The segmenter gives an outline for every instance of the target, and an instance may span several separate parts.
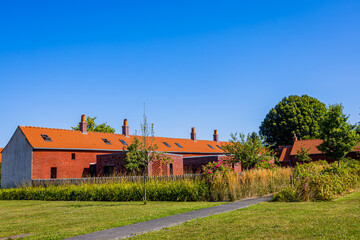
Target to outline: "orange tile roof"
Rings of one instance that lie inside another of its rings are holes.
[[[289,161],[290,154],[292,149],[292,146],[283,146],[282,149],[281,154],[279,158],[279,162]]]
[[[308,154],[322,154],[322,152],[317,149],[317,145],[318,146],[324,141],[320,139],[311,139],[309,140],[301,140],[295,141],[290,154],[291,156],[296,155],[297,155],[297,151],[300,150],[301,146],[304,146],[305,148],[308,152]],[[360,143],[355,147],[355,151],[360,151]]]
[[[33,148],[44,149],[73,149],[118,151],[123,150],[124,146],[119,140],[124,140],[129,146],[136,136],[133,135],[126,137],[121,134],[94,132],[89,132],[86,134],[81,133],[80,131],[37,127],[19,126],[19,127],[26,137]],[[215,145],[225,144],[228,142],[219,142],[204,140],[198,140],[195,142],[190,139],[155,137],[155,143],[159,146],[158,151],[175,152],[182,153],[180,152],[203,153],[223,153],[223,151]],[[45,141],[40,134],[46,134],[51,138],[52,142]],[[106,137],[112,144],[107,144],[101,139]],[[167,147],[163,142],[167,142],[171,147]],[[180,144],[183,148],[178,147],[175,143]],[[214,149],[211,148],[207,145],[210,144]],[[139,138],[142,136],[137,136]]]
[[[0,148],[0,162],[1,164],[2,157],[2,153],[1,153],[3,149],[4,148]]]

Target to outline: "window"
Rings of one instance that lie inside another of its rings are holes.
[[[43,134],[41,134],[42,138],[46,141],[48,142],[52,142],[51,138],[47,135]]]
[[[51,167],[51,176],[50,176],[52,179],[57,178],[57,168],[55,167]]]
[[[111,144],[111,142],[107,139],[106,138],[102,138],[103,141],[107,144]]]
[[[120,142],[124,145],[128,146],[128,144],[123,140],[119,139]]]
[[[171,147],[167,142],[163,142],[167,147]]]
[[[215,145],[220,149],[221,149],[223,148],[218,145]]]
[[[173,163],[170,163],[170,175],[173,175]]]
[[[104,174],[104,176],[112,176],[114,172],[114,166],[104,166],[103,170]]]
[[[208,146],[212,149],[214,149],[214,147],[212,147],[209,143]]]
[[[179,148],[183,148],[179,143],[175,143]]]
[[[71,155],[71,159],[74,160],[75,160],[75,153],[72,153]]]

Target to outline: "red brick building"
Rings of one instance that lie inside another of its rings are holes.
[[[295,135],[294,137],[294,141],[293,145],[284,146],[280,146],[279,149],[279,161],[281,166],[296,166],[296,163],[299,162],[297,158],[298,153],[297,152],[301,149],[302,145],[307,151],[309,155],[313,161],[323,160],[327,160],[328,162],[332,162],[335,160],[327,158],[324,153],[318,150],[317,147],[318,146],[324,141],[320,139],[300,140],[299,141]],[[360,152],[360,144],[356,147],[355,147],[354,151],[349,153],[346,157],[356,158],[360,158],[359,154]]]
[[[0,164],[2,160],[2,152],[3,148],[0,148]]]
[[[12,187],[24,182],[28,182],[33,179],[66,178],[78,178],[86,176],[100,174],[104,171],[104,167],[112,167],[103,165],[107,162],[113,166],[117,165],[120,171],[121,154],[115,155],[123,152],[131,144],[136,136],[129,135],[129,127],[125,119],[122,129],[122,134],[104,133],[98,132],[86,132],[87,125],[84,114],[81,119],[79,131],[71,130],[36,127],[27,127],[19,126],[6,146],[3,151],[2,162],[2,172],[1,187]],[[227,142],[220,142],[216,130],[214,132],[214,137],[212,141],[204,140],[197,140],[196,135],[195,128],[192,128],[189,139],[155,137],[154,142],[158,147],[158,151],[165,152],[173,159],[173,164],[163,165],[154,161],[149,169],[149,175],[163,175],[173,173],[174,175],[183,173],[182,158],[193,156],[224,155],[221,145]],[[113,163],[109,163],[109,158],[113,159]],[[206,160],[202,162],[206,165]],[[212,157],[209,161],[213,161]]]

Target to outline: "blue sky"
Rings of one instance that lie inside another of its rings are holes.
[[[70,128],[78,123],[82,114],[98,117],[99,122],[105,121],[120,133],[123,118],[128,118],[131,133],[141,125],[144,102],[149,120],[155,124],[155,134],[159,136],[189,138],[192,125],[196,127],[198,139],[212,139],[213,129],[218,129],[221,140],[227,140],[231,132],[247,132],[256,131],[269,110],[285,96],[308,94],[327,104],[342,103],[352,123],[360,122],[360,1],[315,1],[109,1],[9,1],[0,3],[0,71],[1,91],[0,146],[5,146],[18,125],[60,128]]]

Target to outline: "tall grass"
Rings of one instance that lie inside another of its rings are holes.
[[[263,169],[257,170],[251,170],[243,172],[241,175],[236,174],[218,175],[209,186],[210,200],[219,201],[224,201],[228,200],[232,201],[245,198],[261,196],[279,191],[282,188],[289,182],[289,178],[292,173],[292,168],[279,168],[274,170]]]
[[[219,176],[210,184],[199,178],[189,179],[179,179],[175,181],[164,181],[160,179],[154,179],[148,182],[147,187],[147,196],[150,201],[230,201],[251,197],[255,197],[264,195],[279,191],[286,183],[289,179],[292,170],[288,168],[280,168],[275,170],[252,170],[244,172],[240,175],[236,173]],[[129,181],[123,180],[119,182],[84,183],[76,185],[72,184],[52,185],[26,186],[19,188],[0,190],[0,200],[41,200],[74,201],[142,201],[144,197],[144,184],[140,181]]]

